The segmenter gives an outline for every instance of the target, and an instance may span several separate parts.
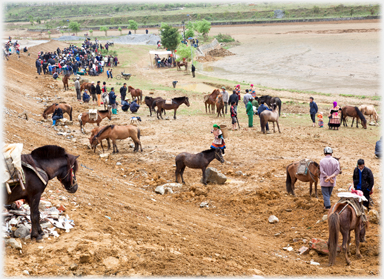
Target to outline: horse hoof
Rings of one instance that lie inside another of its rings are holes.
[[[364,257],[360,254],[356,254],[356,256],[359,260],[360,259]]]

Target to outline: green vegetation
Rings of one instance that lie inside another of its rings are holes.
[[[120,31],[120,35],[122,35],[122,28],[120,27],[117,29]]]
[[[166,49],[173,51],[176,49],[179,44],[181,40],[181,36],[178,31],[178,29],[171,26],[167,24],[162,24],[160,31],[161,43]]]
[[[77,34],[80,30],[80,24],[77,22],[73,21],[71,22],[70,22],[69,26],[68,26],[71,31],[76,33],[77,36]]]
[[[184,44],[179,44],[179,46],[177,48],[177,57],[176,61],[180,61],[184,59],[183,58],[187,59],[187,61],[191,61],[191,53],[193,53],[195,52],[195,48],[193,48],[189,47]]]
[[[138,24],[137,22],[133,20],[129,20],[129,29],[135,30],[134,31],[135,35],[136,33],[137,28],[138,30]]]
[[[228,34],[223,34],[219,33],[217,36],[213,36],[219,41],[217,42],[233,42],[236,40],[234,39]]]
[[[103,26],[101,28],[100,26],[100,31],[104,31],[105,32],[105,36],[107,36],[107,32],[109,29],[109,27]]]
[[[194,30],[195,30],[199,33],[200,33],[205,37],[207,36],[210,30],[211,26],[211,22],[208,21],[204,19],[202,21],[198,21],[193,24]]]

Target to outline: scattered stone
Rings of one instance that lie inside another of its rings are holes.
[[[315,250],[310,250],[309,253],[309,255],[313,257],[315,254],[316,256],[316,254]]]
[[[303,246],[298,250],[300,255],[307,254],[309,253],[309,248],[305,246]]]
[[[253,268],[255,269],[248,269],[249,271],[253,273],[253,275],[257,275],[261,276],[265,274],[260,270]]]
[[[16,239],[12,238],[9,238],[4,240],[5,244],[11,246],[13,248],[18,249],[22,249],[22,245],[20,241]]]
[[[171,119],[167,116],[163,119],[168,120],[169,120]]]
[[[110,153],[104,153],[99,155],[101,159],[102,158],[108,158],[110,155]]]
[[[103,263],[107,269],[108,270],[114,269],[118,267],[119,265],[119,259],[118,259],[114,257],[108,257],[103,260]]]
[[[161,186],[166,187],[176,187],[181,188],[182,186],[182,184],[180,183],[167,183]]]
[[[319,265],[321,264],[312,260],[314,259],[311,259],[310,264],[313,265]]]
[[[165,187],[165,193],[172,194],[173,194],[173,190],[171,188],[167,187],[166,189]]]
[[[161,186],[156,187],[155,190],[156,193],[163,195],[165,194],[165,191],[164,186],[161,185]]]
[[[273,224],[274,223],[278,223],[279,221],[279,220],[276,216],[272,215],[268,218],[269,223]]]
[[[209,202],[202,202],[200,205],[201,208],[206,207],[208,207]]]
[[[324,222],[328,220],[328,215],[323,215],[322,220],[323,222],[324,220]]]
[[[207,180],[206,182],[209,183],[219,184],[223,184],[227,181],[227,177],[215,168],[208,167],[205,172],[205,173]],[[201,178],[201,183],[203,182]]]
[[[294,250],[293,249],[293,247],[291,246],[287,246],[289,247],[283,247],[283,250],[290,251]]]
[[[132,142],[130,145],[130,148],[134,148],[135,146]]]
[[[311,242],[310,243],[310,249],[312,249],[321,254],[322,254],[326,255],[330,253],[329,252],[328,248],[327,241],[320,239],[316,238],[312,238]],[[338,245],[337,250],[338,253],[340,250],[340,245]]]
[[[378,212],[375,209],[371,209],[368,214],[369,218],[369,222],[370,222],[374,224],[378,224],[380,219],[379,216]]]
[[[30,232],[28,228],[22,225],[20,225],[14,233],[14,236],[17,238],[25,238],[28,234],[29,236]]]
[[[84,254],[80,256],[80,263],[89,263],[91,260],[91,255],[89,254]]]
[[[121,166],[123,164],[119,162],[116,163],[117,166]]]
[[[285,209],[286,212],[292,212],[292,209]]]
[[[25,275],[29,275],[29,274],[28,270],[24,270],[23,273]]]
[[[243,176],[244,175],[242,171],[237,171],[235,174],[238,176]]]

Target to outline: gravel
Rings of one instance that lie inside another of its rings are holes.
[[[114,43],[125,44],[147,45],[156,45],[157,42],[161,40],[159,36],[154,34],[134,34],[130,35],[120,36],[108,37],[111,38],[107,41],[113,41]],[[62,41],[70,41],[79,40],[83,41],[85,37],[73,36],[62,36],[60,37],[55,39],[55,40]]]

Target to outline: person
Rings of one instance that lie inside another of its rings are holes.
[[[112,107],[112,112],[113,114],[117,114],[117,113],[116,96],[114,90],[114,88],[112,87],[110,92],[108,96],[109,96],[109,102]]]
[[[221,149],[223,154],[225,154],[225,153],[224,149],[226,148],[224,139],[223,134],[220,128],[221,127],[216,124],[213,125],[213,130],[210,132],[214,134],[214,139],[211,145],[212,150],[213,149],[217,148]]]
[[[56,71],[53,75],[53,78],[56,80],[58,77],[58,73]]]
[[[260,126],[262,127],[260,115],[264,110],[270,110],[270,111],[272,110],[268,108],[265,104],[263,100],[261,102],[260,100],[260,105],[257,111],[258,116],[259,114],[260,122]],[[266,130],[268,134],[270,133],[269,128],[268,121],[266,124]]]
[[[113,68],[109,69],[109,74],[111,79],[113,79],[112,73],[112,69]]]
[[[251,90],[253,91],[250,91],[253,98],[256,99],[256,94],[255,90]]]
[[[372,172],[369,168],[365,167],[365,163],[363,159],[359,159],[357,162],[357,166],[354,170],[353,175],[353,182],[355,190],[359,190],[363,192],[364,196],[367,200],[368,201],[363,201],[363,204],[367,209],[369,213],[369,206],[370,196],[373,192],[374,182],[374,177]]]
[[[52,75],[52,66],[49,62],[48,66],[48,70],[50,75]]]
[[[248,127],[251,128],[253,127],[253,108],[252,103],[253,99],[252,95],[249,99],[249,100],[246,106],[246,112],[248,116]],[[245,100],[245,95],[244,98]]]
[[[234,109],[235,109],[237,115],[237,107],[239,99],[238,100],[238,95],[237,95],[235,90],[232,91],[234,92],[230,95],[229,100],[229,102],[232,106],[232,103],[235,103]]]
[[[231,102],[230,112],[232,121],[232,130],[237,130],[236,126],[237,122],[237,112],[235,108],[235,104],[236,104],[235,102]]]
[[[310,116],[312,120],[313,123],[312,126],[315,127],[315,120],[316,114],[318,111],[318,107],[316,103],[314,102],[314,98],[312,97],[310,97]]]
[[[381,144],[382,136],[379,141],[376,142],[375,150],[375,154],[376,158],[381,158]]]
[[[241,100],[240,89],[240,85],[238,85],[240,84],[236,85],[235,90],[239,100]]]
[[[103,82],[102,91],[104,93],[108,92],[107,91],[106,82]]]
[[[88,90],[86,89],[84,89],[83,97],[83,101],[84,103],[88,103],[90,100],[90,95],[88,94]]]
[[[254,90],[255,92],[254,87],[254,86],[252,83],[250,86],[249,92],[252,93]]]
[[[250,98],[253,96],[250,94],[248,89],[246,89],[246,93],[243,97],[243,102],[245,106],[245,108],[246,108]]]
[[[62,119],[63,117],[63,112],[61,108],[56,104],[56,107],[54,112],[52,116],[53,123],[52,126],[56,125],[56,121],[59,119]]]
[[[323,120],[323,113],[321,112],[319,112],[317,116],[318,118],[318,124],[320,128],[323,128],[324,123]]]
[[[107,78],[108,80],[110,76],[109,72],[109,70],[108,68],[106,72],[107,76]]]
[[[96,89],[97,101],[98,106],[102,105],[101,104],[101,94],[100,81],[97,81]]]
[[[127,112],[130,106],[129,100],[128,102],[129,99],[128,98],[124,100],[124,98],[121,103],[122,111]]]
[[[195,70],[196,70],[194,65],[192,62],[192,68],[191,69],[193,77],[194,79],[195,77]]]
[[[256,116],[257,112],[258,108],[259,108],[259,104],[257,100],[256,99],[255,97],[252,102],[253,110],[253,111]]]
[[[125,100],[126,98],[127,86],[125,82],[122,87],[120,89],[121,101]]]
[[[340,172],[340,168],[339,161],[332,157],[333,151],[331,147],[325,147],[324,152],[325,157],[320,161],[320,184],[323,197],[324,205],[324,209],[330,209],[331,207],[330,196],[331,198],[332,191],[336,184],[336,177]]]
[[[81,97],[80,86],[79,77],[77,77],[75,83],[75,87],[78,101],[81,101]]]
[[[92,101],[95,103],[97,102],[96,91],[96,87],[94,85],[94,81],[92,81],[91,84],[90,92],[92,97]]]
[[[225,87],[220,88],[222,89],[222,92],[221,92],[224,104],[225,112],[223,113],[227,114],[227,109],[229,96],[228,92],[227,92]]]
[[[334,131],[337,127],[337,131],[339,128],[341,123],[340,120],[340,113],[341,109],[337,104],[337,102],[333,102],[333,107],[330,111],[328,116],[329,118],[329,124],[328,122],[329,129],[332,129],[333,127]]]
[[[41,70],[41,64],[40,59],[37,59],[35,63],[36,68],[37,70],[37,72],[40,76]]]
[[[133,113],[137,112],[140,106],[140,105],[137,104],[137,99],[136,99],[132,102],[131,103],[129,108],[132,113]]]
[[[148,29],[146,29],[146,34],[148,34]]]

